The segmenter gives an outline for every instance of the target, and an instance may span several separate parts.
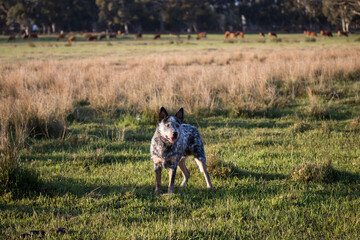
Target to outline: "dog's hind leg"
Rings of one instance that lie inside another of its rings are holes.
[[[207,187],[209,189],[213,188],[212,187],[212,184],[210,179],[209,174],[207,170],[206,162],[206,158],[202,158],[198,157],[200,158],[195,157],[196,162],[199,167],[201,172],[203,173],[206,181]]]
[[[180,185],[179,187],[184,187],[186,184],[190,176],[190,172],[189,171],[186,167],[186,157],[182,157],[180,160],[179,164],[178,165],[184,177],[184,179]]]

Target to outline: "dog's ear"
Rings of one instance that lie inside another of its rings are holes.
[[[183,123],[184,117],[184,111],[182,107],[175,115],[175,117],[176,117],[182,121]]]
[[[163,120],[164,118],[168,117],[168,114],[165,108],[163,107],[161,107],[159,114],[159,121]]]

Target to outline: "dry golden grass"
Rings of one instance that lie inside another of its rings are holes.
[[[65,124],[64,120],[79,102],[88,102],[93,109],[111,114],[118,110],[144,112],[155,112],[162,105],[172,108],[184,107],[188,113],[211,112],[216,110],[227,110],[237,113],[243,110],[249,111],[264,110],[283,106],[292,98],[305,93],[308,87],[326,88],[336,79],[359,70],[360,62],[360,48],[330,48],[299,49],[294,48],[270,49],[242,49],[237,52],[233,50],[199,50],[176,52],[176,54],[152,53],[140,58],[130,57],[124,60],[99,58],[95,59],[38,61],[34,60],[23,62],[1,63],[0,68],[0,120],[2,129],[7,129],[10,125],[28,127],[28,131],[36,129],[47,136],[48,126],[52,124],[58,125]]]

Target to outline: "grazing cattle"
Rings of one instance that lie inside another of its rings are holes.
[[[321,30],[320,33],[322,37],[333,37],[333,35],[330,31],[324,30],[325,31]]]
[[[304,31],[304,34],[305,36],[309,36],[310,35],[310,31],[306,31],[308,30]]]
[[[263,32],[259,32],[259,36],[265,38],[265,34]]]
[[[191,38],[191,34],[188,34],[187,36],[187,40],[190,40]]]
[[[291,31],[287,28],[283,28],[282,31],[286,33],[289,33]]]
[[[271,37],[273,37],[277,38],[277,34],[274,32],[270,32],[267,34]]]
[[[76,40],[76,37],[74,36],[70,36],[67,41],[69,42],[67,43],[71,43],[71,42]]]
[[[118,35],[122,35],[122,34],[121,30],[119,30],[117,31]]]
[[[345,31],[338,30],[337,33],[338,37],[343,36],[348,37],[348,33],[344,32]]]
[[[99,36],[99,40],[106,39],[106,34],[102,33],[104,34],[102,34]]]
[[[88,40],[86,41],[94,41],[95,40],[96,42],[97,38],[97,35],[88,35],[86,39]]]
[[[159,34],[154,35],[153,39],[156,40],[156,39],[160,39],[161,37],[161,33],[157,33]]]
[[[317,37],[317,33],[315,32],[309,32],[310,37]]]
[[[244,37],[244,33],[240,31],[239,31],[235,32],[235,34],[236,38],[238,35],[242,40]]]
[[[60,33],[57,38],[57,42],[58,41],[62,39],[65,38],[65,34],[61,33]]]
[[[117,37],[116,33],[110,33],[109,36],[109,38],[117,38]]]
[[[11,37],[10,35],[7,42],[14,41],[15,41],[16,37],[15,39],[15,36],[11,35]]]
[[[197,35],[200,36],[202,38],[207,38],[207,33],[206,32],[202,32]]]
[[[206,38],[207,33],[206,32],[202,32],[197,35],[197,40],[201,39],[202,38]]]
[[[230,36],[230,32],[228,31],[226,31],[225,34],[225,39],[226,39]]]
[[[23,37],[23,39],[27,39],[31,37],[27,34],[26,33]]]
[[[31,33],[30,36],[30,38],[36,38],[37,39],[38,38],[38,34],[36,33]]]
[[[234,33],[230,33],[229,37],[232,39],[233,39],[237,38],[235,34]]]
[[[140,33],[136,33],[134,39],[135,37],[135,40],[139,38],[142,38],[142,33],[138,32]]]
[[[87,39],[90,35],[91,36],[92,35],[88,33],[84,33],[83,36],[83,37]]]

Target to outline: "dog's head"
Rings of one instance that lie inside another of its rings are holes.
[[[182,107],[175,115],[176,116],[169,116],[167,112],[163,106],[160,110],[159,115],[159,120],[158,129],[160,134],[162,138],[171,143],[175,143],[178,139],[180,137],[181,131],[180,127],[183,121],[184,112]]]

